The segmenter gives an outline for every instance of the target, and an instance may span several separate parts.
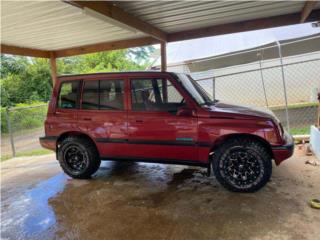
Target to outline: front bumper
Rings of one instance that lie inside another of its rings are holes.
[[[43,136],[45,137],[41,137],[40,136],[39,141],[42,147],[52,150],[56,151],[56,145],[57,137],[55,136]]]
[[[292,136],[287,132],[285,130],[284,135],[284,144],[279,146],[272,146],[272,149],[273,155],[276,165],[278,165],[283,161],[287,159],[293,155],[294,149],[294,140]]]

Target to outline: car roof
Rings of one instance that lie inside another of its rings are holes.
[[[73,79],[73,77],[88,77],[93,76],[108,75],[117,76],[117,75],[121,76],[125,75],[132,76],[136,75],[140,75],[147,74],[145,75],[156,74],[161,74],[159,75],[166,74],[175,74],[174,72],[160,71],[153,71],[149,70],[151,71],[133,71],[115,72],[104,72],[94,73],[76,74],[69,74],[59,75],[58,78],[61,79],[65,79],[65,78],[69,79]]]

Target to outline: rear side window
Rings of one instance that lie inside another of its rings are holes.
[[[82,100],[82,109],[99,109],[99,81],[84,81],[83,91]]]
[[[124,81],[122,80],[106,80],[108,81],[101,80],[100,83],[100,109],[109,110],[115,109],[116,110],[123,110],[124,108]]]
[[[77,105],[78,93],[80,81],[73,81],[71,82],[63,82],[61,86],[58,101],[58,108],[67,109],[73,109],[77,108]]]
[[[98,80],[96,81],[85,81],[84,83],[82,101],[82,109],[101,110],[124,110],[124,80]]]

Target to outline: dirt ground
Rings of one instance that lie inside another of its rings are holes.
[[[221,187],[213,177],[206,177],[204,169],[194,167],[154,164],[104,162],[92,180],[72,180],[63,173],[52,155],[18,158],[2,163],[1,212],[1,233],[2,239],[150,239],[184,239],[273,239],[320,239],[320,210],[310,208],[307,201],[312,198],[320,198],[320,167],[305,165],[305,160],[314,158],[304,156],[300,151],[278,167],[274,166],[272,179],[261,191],[251,194],[231,193]]]

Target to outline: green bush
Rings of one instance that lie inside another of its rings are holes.
[[[13,132],[30,129],[37,128],[43,126],[47,113],[47,109],[48,107],[46,103],[42,102],[33,102],[29,104],[22,103],[24,104],[17,104],[14,108],[10,108],[9,114],[10,118],[11,128]],[[1,108],[1,133],[8,133],[8,129],[6,117],[6,108]]]

